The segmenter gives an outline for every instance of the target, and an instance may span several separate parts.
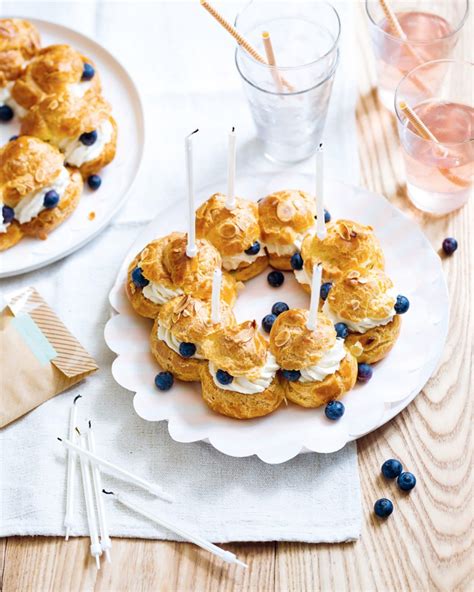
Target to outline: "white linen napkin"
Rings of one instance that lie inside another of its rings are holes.
[[[146,423],[133,411],[132,394],[118,386],[110,373],[114,356],[105,345],[102,332],[111,312],[107,298],[122,259],[141,228],[172,200],[184,198],[182,138],[196,126],[202,130],[196,155],[196,183],[201,186],[224,176],[226,132],[234,124],[239,132],[238,174],[283,171],[263,158],[254,139],[253,126],[232,60],[233,44],[196,3],[102,3],[96,12],[93,4],[14,3],[5,2],[5,11],[54,20],[77,27],[109,48],[135,76],[146,107],[147,150],[139,178],[123,211],[106,231],[80,251],[44,269],[0,282],[6,293],[33,284],[101,366],[99,372],[71,391],[51,400],[0,432],[1,469],[0,500],[0,535],[63,535],[66,475],[65,452],[55,436],[66,436],[71,402],[76,394],[83,395],[78,404],[80,422],[93,421],[98,453],[145,478],[162,484],[177,500],[171,506],[103,473],[104,487],[129,494],[141,504],[190,525],[214,542],[275,540],[325,542],[352,540],[359,536],[361,519],[360,492],[355,444],[351,444],[333,455],[304,454],[282,465],[270,466],[255,458],[236,459],[224,456],[205,443],[182,444],[172,441],[164,423]],[[354,115],[356,92],[350,56],[352,39],[350,3],[336,3],[343,22],[341,58],[325,134],[327,175],[356,185],[358,170]],[[172,535],[106,499],[111,535],[120,536],[174,539]],[[88,534],[80,495],[76,496],[81,507],[73,534]],[[313,160],[287,168],[291,171],[313,172]],[[169,51],[177,45],[173,31],[180,30],[180,49],[187,38],[190,45],[185,51]],[[239,5],[225,3],[225,13],[232,17]],[[191,58],[199,47],[199,60]],[[184,26],[191,36],[182,35]],[[151,57],[150,39],[154,45]]]

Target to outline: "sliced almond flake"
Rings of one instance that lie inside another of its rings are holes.
[[[295,214],[295,209],[293,205],[287,202],[279,202],[276,209],[276,213],[279,220],[283,222],[287,222],[291,220]]]
[[[232,222],[227,222],[220,227],[219,232],[220,235],[225,238],[230,238],[234,237],[237,232],[236,225]]]

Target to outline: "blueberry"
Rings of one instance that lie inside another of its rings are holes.
[[[381,518],[386,518],[392,514],[393,510],[393,503],[389,499],[385,498],[381,498],[375,502],[374,507],[374,511],[377,516]]]
[[[328,403],[325,408],[325,414],[328,419],[333,420],[337,420],[341,418],[344,414],[345,410],[345,406],[339,401],[335,400]]]
[[[416,483],[416,478],[412,473],[408,472],[402,472],[397,479],[397,483],[400,489],[404,491],[410,491],[415,487]]]
[[[12,120],[14,116],[14,112],[10,106],[6,105],[2,105],[1,107],[0,105],[0,121],[5,122],[11,121]]]
[[[373,374],[373,370],[371,365],[366,363],[361,363],[359,364],[358,365],[358,371],[357,380],[360,382],[367,382],[372,378]]]
[[[254,255],[258,254],[261,248],[261,246],[259,242],[257,241],[255,241],[249,248],[245,250],[245,253],[248,255]]]
[[[393,479],[397,477],[401,474],[403,469],[402,465],[400,461],[396,459],[387,459],[383,464],[381,468],[382,475],[388,479]]]
[[[59,202],[60,198],[59,194],[54,190],[50,190],[45,193],[45,194],[43,203],[44,207],[49,209],[57,206]]]
[[[223,385],[227,385],[233,382],[233,378],[234,377],[225,371],[220,369],[216,371],[216,377],[219,383]]]
[[[442,248],[446,255],[451,255],[456,251],[458,247],[458,243],[456,239],[451,237],[449,237],[444,239],[442,244]]]
[[[19,136],[18,135],[14,135],[9,138],[9,142],[12,141],[13,141],[19,138]]]
[[[262,327],[265,332],[270,333],[271,330],[276,318],[275,314],[267,314],[262,320]]]
[[[290,382],[294,382],[298,381],[301,375],[300,371],[298,370],[282,370],[282,374],[284,378]]]
[[[167,371],[163,371],[165,372],[161,372],[155,376],[155,384],[157,388],[161,391],[168,391],[172,387],[174,382],[174,378],[172,373]]]
[[[79,139],[81,143],[87,146],[89,146],[93,145],[96,141],[98,136],[97,131],[94,130],[90,132],[86,132],[80,135]]]
[[[196,352],[196,348],[195,344],[187,342],[181,342],[179,346],[179,352],[181,356],[185,358],[189,358],[193,356]]]
[[[14,209],[6,205],[5,204],[2,208],[3,223],[6,224],[11,223],[14,218]]]
[[[325,209],[324,212],[324,217],[325,223],[329,223],[331,219],[331,215],[329,211]]]
[[[296,252],[291,258],[290,263],[293,270],[301,270],[303,267],[303,263],[304,263],[301,255],[300,252]]]
[[[132,272],[131,277],[133,282],[137,288],[142,288],[148,285],[149,284],[149,280],[144,277],[143,274],[142,270],[140,267],[136,267]]]
[[[83,68],[82,78],[80,78],[84,81],[88,81],[91,80],[94,76],[95,75],[95,71],[92,65],[88,63],[84,63]]]
[[[284,282],[284,278],[285,280],[283,273],[280,271],[273,271],[268,274],[267,279],[268,282],[270,286],[275,287],[280,287]]]
[[[327,298],[330,290],[331,290],[332,286],[332,282],[326,282],[321,285],[320,292],[320,297],[324,302]]]
[[[341,322],[334,324],[334,329],[336,330],[337,336],[338,337],[344,339],[349,335],[349,330],[346,324]]]
[[[100,176],[96,174],[95,174],[88,176],[87,182],[89,187],[93,190],[97,190],[101,185],[102,181]]]
[[[397,314],[403,314],[407,312],[409,308],[410,304],[408,299],[404,296],[402,295],[398,295],[395,303],[394,308]]]
[[[288,311],[289,307],[286,303],[282,302],[276,302],[272,307],[272,314],[276,316],[278,316],[284,312]]]

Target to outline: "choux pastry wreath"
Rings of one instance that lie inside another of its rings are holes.
[[[60,44],[41,48],[40,34],[30,22],[20,19],[0,19],[0,124],[19,120],[19,135],[13,135],[8,143],[0,148],[0,251],[13,247],[25,236],[44,239],[75,210],[82,195],[84,180],[92,191],[101,186],[100,170],[114,160],[117,141],[117,124],[111,113],[111,107],[102,96],[100,78],[92,61],[68,45]]]
[[[336,419],[328,410],[331,405],[343,406],[337,401],[353,388],[357,381],[366,382],[372,375],[372,365],[383,359],[395,344],[401,329],[401,315],[409,309],[408,298],[396,294],[391,279],[385,274],[383,250],[371,227],[349,220],[331,221],[329,213],[325,211],[326,235],[323,239],[316,234],[314,198],[299,189],[275,192],[256,202],[237,198],[230,209],[223,194],[214,194],[196,210],[196,255],[187,256],[187,233],[173,232],[146,245],[129,265],[125,291],[135,313],[154,320],[150,338],[151,352],[163,371],[156,376],[155,383],[159,390],[169,390],[175,377],[184,381],[200,381],[203,401],[215,412],[235,419],[249,419],[272,414],[283,402],[307,408],[326,406],[326,417]],[[292,270],[299,284],[307,291],[316,286],[310,310],[290,308],[283,302],[276,302],[259,327],[254,318],[238,323],[232,309],[244,282],[265,270],[268,264],[275,269],[266,277],[272,289],[284,284],[283,270]],[[217,294],[213,279],[217,273],[221,277]],[[216,297],[220,314],[214,317]],[[314,325],[309,322],[314,310]]]

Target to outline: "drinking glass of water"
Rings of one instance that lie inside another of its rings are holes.
[[[338,62],[338,44],[340,32],[340,21],[336,10],[327,2],[269,2],[254,0],[238,15],[235,25],[239,32],[250,42],[260,55],[267,56],[264,43],[270,39],[275,66],[267,57],[264,62],[257,60],[240,46],[236,50],[235,58],[237,69],[241,76],[259,138],[263,144],[265,155],[272,160],[283,162],[297,162],[311,156],[320,144],[325,123],[334,77]]]
[[[474,63],[449,60],[438,60],[423,64],[414,69],[403,78],[396,89],[395,104],[399,134],[406,168],[408,195],[415,206],[424,211],[436,214],[445,214],[464,205],[472,192],[474,172],[474,113],[472,84]],[[422,91],[414,84],[414,80],[420,81],[427,89]]]
[[[394,91],[401,78],[416,67],[427,61],[450,58],[468,14],[469,0],[366,0],[366,9],[369,20],[369,30],[376,62],[379,98],[386,108],[393,110]],[[413,84],[418,85],[418,81],[414,79]],[[395,24],[390,13],[395,17]]]

